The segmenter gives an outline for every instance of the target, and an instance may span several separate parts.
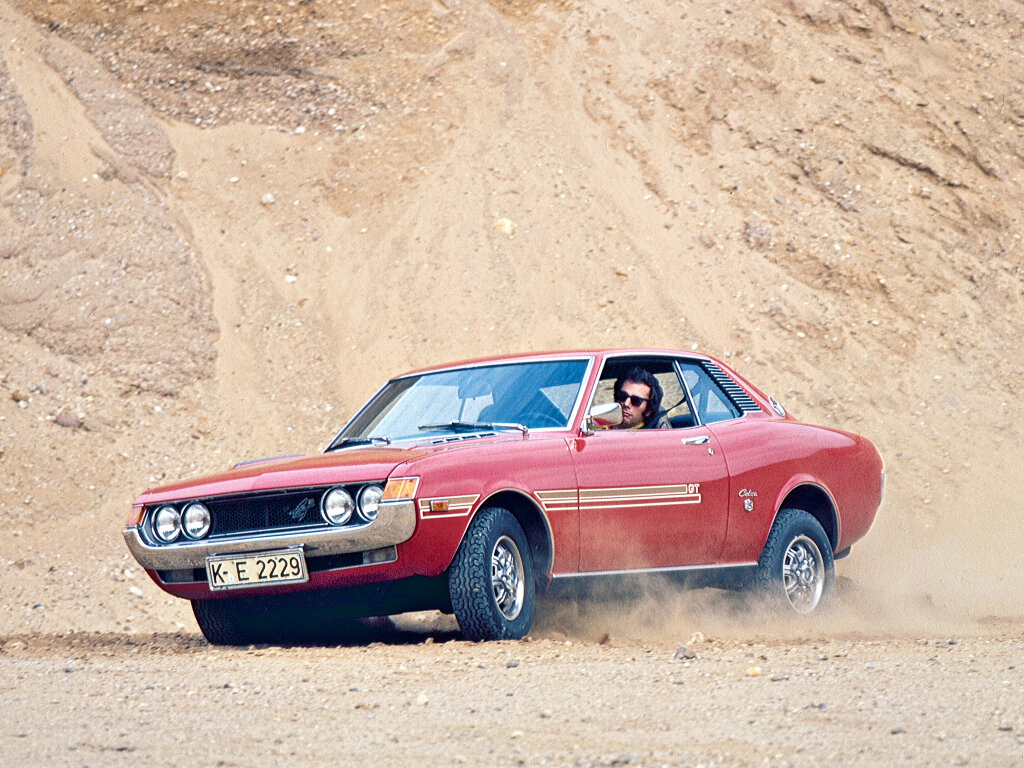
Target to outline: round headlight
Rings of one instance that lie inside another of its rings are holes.
[[[185,535],[193,539],[199,539],[206,536],[210,529],[211,523],[211,514],[207,507],[201,503],[192,503],[186,507],[182,516],[182,525]]]
[[[324,519],[334,525],[343,525],[349,521],[355,509],[355,503],[350,493],[342,488],[334,488],[326,493],[322,500],[321,508]]]
[[[169,543],[177,539],[181,532],[181,516],[177,509],[171,506],[163,506],[158,509],[154,515],[152,525],[153,531],[157,538],[162,542]]]
[[[371,522],[375,520],[377,516],[380,500],[383,494],[383,488],[378,485],[370,485],[363,488],[359,493],[358,500],[359,515],[365,522]]]

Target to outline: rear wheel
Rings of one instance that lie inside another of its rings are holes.
[[[835,582],[833,551],[824,530],[818,521],[807,512],[795,509],[785,509],[780,511],[772,527],[758,563],[757,582],[760,591],[767,596],[772,607],[784,613],[810,614],[818,610],[831,596]]]
[[[471,524],[449,570],[449,591],[454,612],[465,637],[476,640],[518,639],[526,635],[531,627],[534,613],[536,585],[532,561],[525,534],[515,517],[508,511],[498,506],[481,509]]]

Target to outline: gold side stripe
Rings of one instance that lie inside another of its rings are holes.
[[[592,497],[621,496],[660,496],[676,494],[691,494],[697,489],[687,485],[674,485],[670,486],[605,488],[581,489],[580,494],[581,500]]]
[[[479,495],[461,495],[462,496],[428,498],[419,500],[419,511],[421,519],[433,519],[451,517],[462,517],[468,515],[479,498]],[[436,501],[448,502],[448,509],[443,512],[431,512],[431,503]]]
[[[674,499],[700,498],[701,493],[679,493],[677,494],[639,495],[611,495],[587,497],[580,500],[581,505],[596,503],[607,502],[654,501],[670,501]]]
[[[692,498],[673,501],[658,501],[619,503],[606,503],[581,505],[581,511],[590,511],[606,509],[623,508],[630,508],[641,509],[662,506],[673,506],[697,504],[701,504],[701,497],[697,496]]]
[[[536,493],[537,497],[544,501],[552,501],[564,499],[575,499],[579,492],[575,489],[566,489],[564,490],[557,490],[537,491]]]

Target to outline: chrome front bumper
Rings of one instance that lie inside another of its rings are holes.
[[[366,525],[323,530],[290,533],[278,531],[207,541],[190,541],[158,546],[149,545],[142,539],[138,527],[126,528],[124,537],[133,556],[144,568],[152,570],[170,570],[205,567],[207,556],[237,553],[249,553],[298,547],[302,547],[307,557],[341,554],[378,549],[402,543],[411,538],[416,526],[416,514],[414,500],[381,503],[376,520]]]

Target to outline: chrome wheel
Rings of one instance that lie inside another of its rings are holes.
[[[782,572],[783,584],[786,596],[791,606],[799,613],[810,613],[816,608],[821,599],[825,583],[825,572],[824,559],[816,543],[807,535],[799,535],[790,542],[784,553]]]
[[[518,548],[513,540],[507,536],[502,536],[496,541],[491,554],[491,582],[496,605],[504,618],[511,621],[517,618],[522,610],[525,590],[525,573],[522,559]]]

